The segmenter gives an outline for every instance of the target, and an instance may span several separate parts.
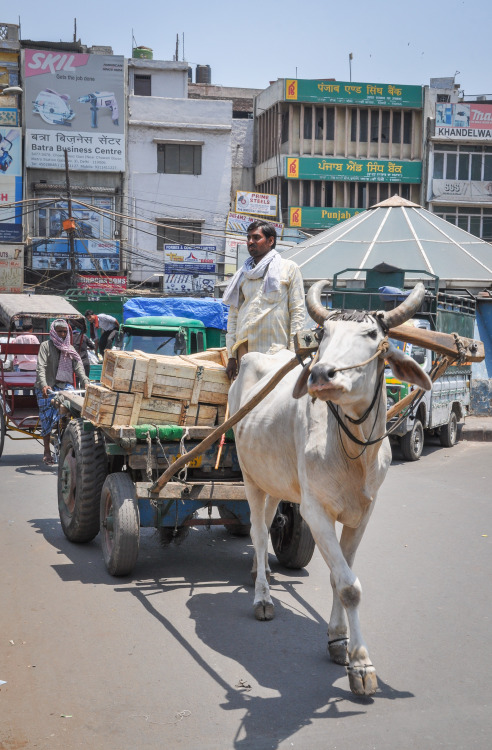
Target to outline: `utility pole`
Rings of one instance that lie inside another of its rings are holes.
[[[352,74],[351,65],[353,57],[353,53],[349,53],[349,80],[351,83],[352,79]]]
[[[71,194],[69,173],[68,156],[68,152],[66,148],[64,152],[65,162],[66,186],[68,210],[68,218],[63,221],[63,228],[67,233],[69,241],[69,248],[70,266],[71,272],[70,276],[72,288],[76,287],[76,282],[75,253],[74,239],[75,227],[75,221],[72,216],[72,199]]]

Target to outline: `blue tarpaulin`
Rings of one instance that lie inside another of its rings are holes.
[[[188,318],[201,321],[206,327],[215,328],[223,330],[227,329],[228,306],[223,303],[221,299],[211,298],[175,297],[153,298],[135,297],[125,303],[123,309],[123,318],[125,322],[129,318],[147,316],[171,316]]]

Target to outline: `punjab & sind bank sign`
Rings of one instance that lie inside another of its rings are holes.
[[[290,179],[300,179],[338,181],[352,181],[402,183],[413,183],[417,184],[421,182],[422,165],[421,161],[411,162],[407,161],[333,158],[299,157],[294,158],[286,157],[285,162],[285,178]]]
[[[345,82],[330,80],[285,79],[285,101],[341,104],[344,105],[353,104],[369,106],[389,107],[422,108],[422,86],[406,86],[389,84]]]

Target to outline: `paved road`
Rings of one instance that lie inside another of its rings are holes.
[[[154,749],[210,750],[325,749],[429,750],[439,748],[486,750],[491,747],[490,640],[492,609],[490,593],[492,460],[489,445],[467,442],[449,450],[428,448],[418,464],[393,463],[355,565],[364,590],[361,612],[363,628],[379,678],[379,690],[373,699],[358,699],[350,693],[344,669],[329,662],[325,656],[327,619],[332,598],[326,568],[317,551],[306,572],[287,572],[274,565],[277,618],[269,624],[254,621],[249,571],[253,554],[249,540],[229,538],[221,527],[193,531],[182,546],[162,549],[152,531],[144,531],[140,557],[132,578],[112,579],[103,566],[99,541],[76,547],[65,540],[57,518],[55,473],[40,463],[40,447],[8,441],[1,461],[0,544],[0,679],[7,682],[0,687],[0,750],[39,748],[49,750],[141,750]]]

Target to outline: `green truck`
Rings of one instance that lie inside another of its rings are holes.
[[[404,297],[405,279],[407,288],[422,280],[426,288],[424,303],[416,316],[406,324],[419,328],[456,334],[473,339],[476,305],[474,297],[466,291],[453,293],[444,292],[439,290],[439,279],[436,275],[420,270],[402,270],[386,264],[382,264],[366,271],[350,268],[334,275],[332,304],[334,308],[369,310],[395,307]],[[431,391],[425,392],[415,408],[408,409],[389,423],[392,442],[399,445],[403,459],[407,461],[416,461],[421,457],[425,437],[437,437],[443,447],[452,447],[458,440],[458,422],[464,419],[469,412],[471,380],[471,364],[452,364],[433,384]],[[419,346],[393,340],[392,343],[414,359],[429,375],[437,362],[436,354]],[[386,368],[386,384],[388,409],[405,397],[414,387],[400,381],[393,376],[391,370]],[[357,282],[353,277],[355,272],[362,278]]]
[[[113,348],[128,351],[139,350],[149,354],[179,355],[184,354],[194,354],[212,348],[225,346],[225,331],[215,328],[205,326],[202,321],[178,316],[144,316],[128,318],[120,327],[120,331],[114,339]]]

